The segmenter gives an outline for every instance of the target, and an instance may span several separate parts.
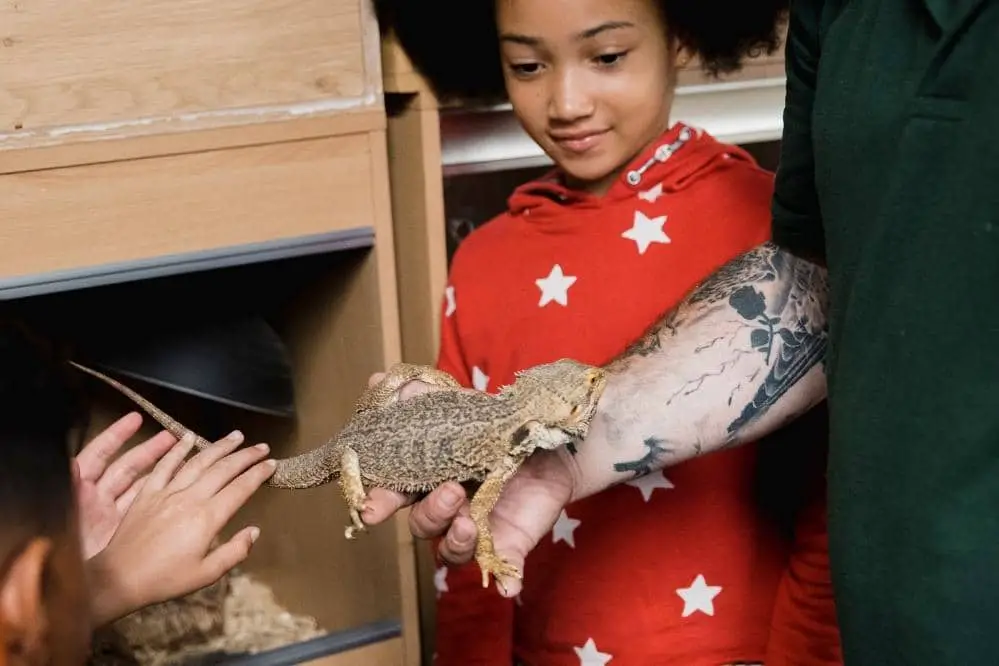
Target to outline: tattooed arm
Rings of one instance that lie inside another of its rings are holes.
[[[632,476],[761,437],[800,415],[825,397],[826,389],[823,365],[827,339],[826,310],[826,269],[797,257],[768,242],[733,260],[701,284],[678,306],[608,366],[610,379],[587,442],[580,446],[571,466],[577,476],[573,499],[584,497]]]

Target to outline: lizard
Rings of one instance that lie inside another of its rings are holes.
[[[482,572],[482,587],[488,587],[490,576],[522,578],[520,569],[495,553],[488,518],[508,480],[535,450],[554,450],[564,446],[571,454],[587,433],[607,381],[603,368],[565,358],[517,371],[512,382],[492,394],[463,387],[452,375],[430,366],[400,362],[392,365],[380,380],[362,391],[345,426],[322,446],[290,458],[280,459],[266,486],[303,490],[337,480],[349,512],[350,524],[345,527],[345,538],[351,539],[366,527],[360,516],[366,504],[368,487],[381,487],[405,493],[426,493],[446,481],[480,483],[470,499],[470,516],[477,528],[475,558]],[[192,434],[199,451],[211,442],[194,433],[133,390],[109,376],[71,360],[69,364],[105,382],[131,399],[177,439]],[[398,397],[399,389],[412,380],[428,383],[433,389],[402,401]]]

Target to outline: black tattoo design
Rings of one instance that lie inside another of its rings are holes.
[[[745,428],[759,418],[814,367],[822,364],[826,353],[828,331],[826,321],[827,278],[825,269],[790,254],[771,243],[765,243],[728,263],[695,288],[681,304],[649,329],[644,336],[608,365],[609,371],[625,373],[633,357],[659,354],[669,350],[671,339],[694,327],[700,321],[710,319],[711,336],[690,346],[692,355],[709,354],[715,361],[669,396],[668,401],[699,391],[711,377],[727,381],[732,369],[744,366],[746,355],[763,354],[764,363],[741,376],[731,376],[727,403],[730,408],[737,391],[756,388],[751,399],[727,427],[726,447],[736,443]],[[615,471],[639,470],[647,474],[661,440],[651,438],[645,441],[650,453],[635,461],[615,464]],[[723,347],[732,353],[719,359],[718,350]]]
[[[753,329],[750,334],[750,345],[765,355],[769,370],[753,397],[727,429],[729,444],[736,440],[741,430],[763,414],[814,366],[823,362],[827,348],[828,328],[824,311],[827,285],[825,270],[775,249],[759,257],[767,265],[759,272],[770,273],[779,279],[782,288],[772,295],[770,304],[763,293],[748,284],[736,288],[729,297],[729,304],[742,318],[763,325]],[[775,359],[770,358],[777,338],[781,342]]]
[[[744,319],[762,324],[763,328],[756,328],[751,331],[750,342],[753,348],[765,351],[766,359],[769,364],[772,349],[774,332],[774,325],[780,323],[780,317],[771,317],[766,314],[766,303],[764,295],[753,287],[748,285],[737,288],[729,297],[729,303],[737,312]],[[778,329],[778,331],[785,340],[791,335],[786,329]]]
[[[655,437],[648,437],[643,441],[643,445],[649,450],[643,456],[633,461],[617,463],[614,464],[615,471],[622,472],[631,471],[634,479],[652,472],[652,466],[657,460],[659,456],[671,453],[673,448],[660,446],[665,441]]]

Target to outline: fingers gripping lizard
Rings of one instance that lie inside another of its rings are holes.
[[[462,389],[461,385],[449,374],[431,367],[413,364],[397,363],[390,367],[380,381],[364,390],[355,403],[354,412],[359,413],[374,409],[381,409],[398,402],[398,391],[409,381],[420,381],[440,389]],[[365,509],[367,491],[364,486],[358,453],[353,449],[347,446],[340,456],[340,472],[338,483],[347,505],[351,523],[345,529],[345,538],[354,539],[357,532],[366,531],[366,526],[359,516]]]
[[[381,380],[374,385],[365,389],[355,403],[354,412],[358,413],[372,409],[381,409],[397,402],[399,398],[398,391],[406,384],[411,381],[419,381],[441,389],[461,389],[462,387],[451,375],[432,367],[414,364],[398,363],[389,368]]]

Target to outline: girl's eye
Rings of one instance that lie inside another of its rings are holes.
[[[604,66],[611,66],[619,63],[622,58],[626,55],[623,51],[619,53],[610,53],[597,56],[598,64]]]
[[[511,64],[510,68],[517,76],[529,76],[538,72],[540,68],[539,63],[519,63],[515,64]]]

